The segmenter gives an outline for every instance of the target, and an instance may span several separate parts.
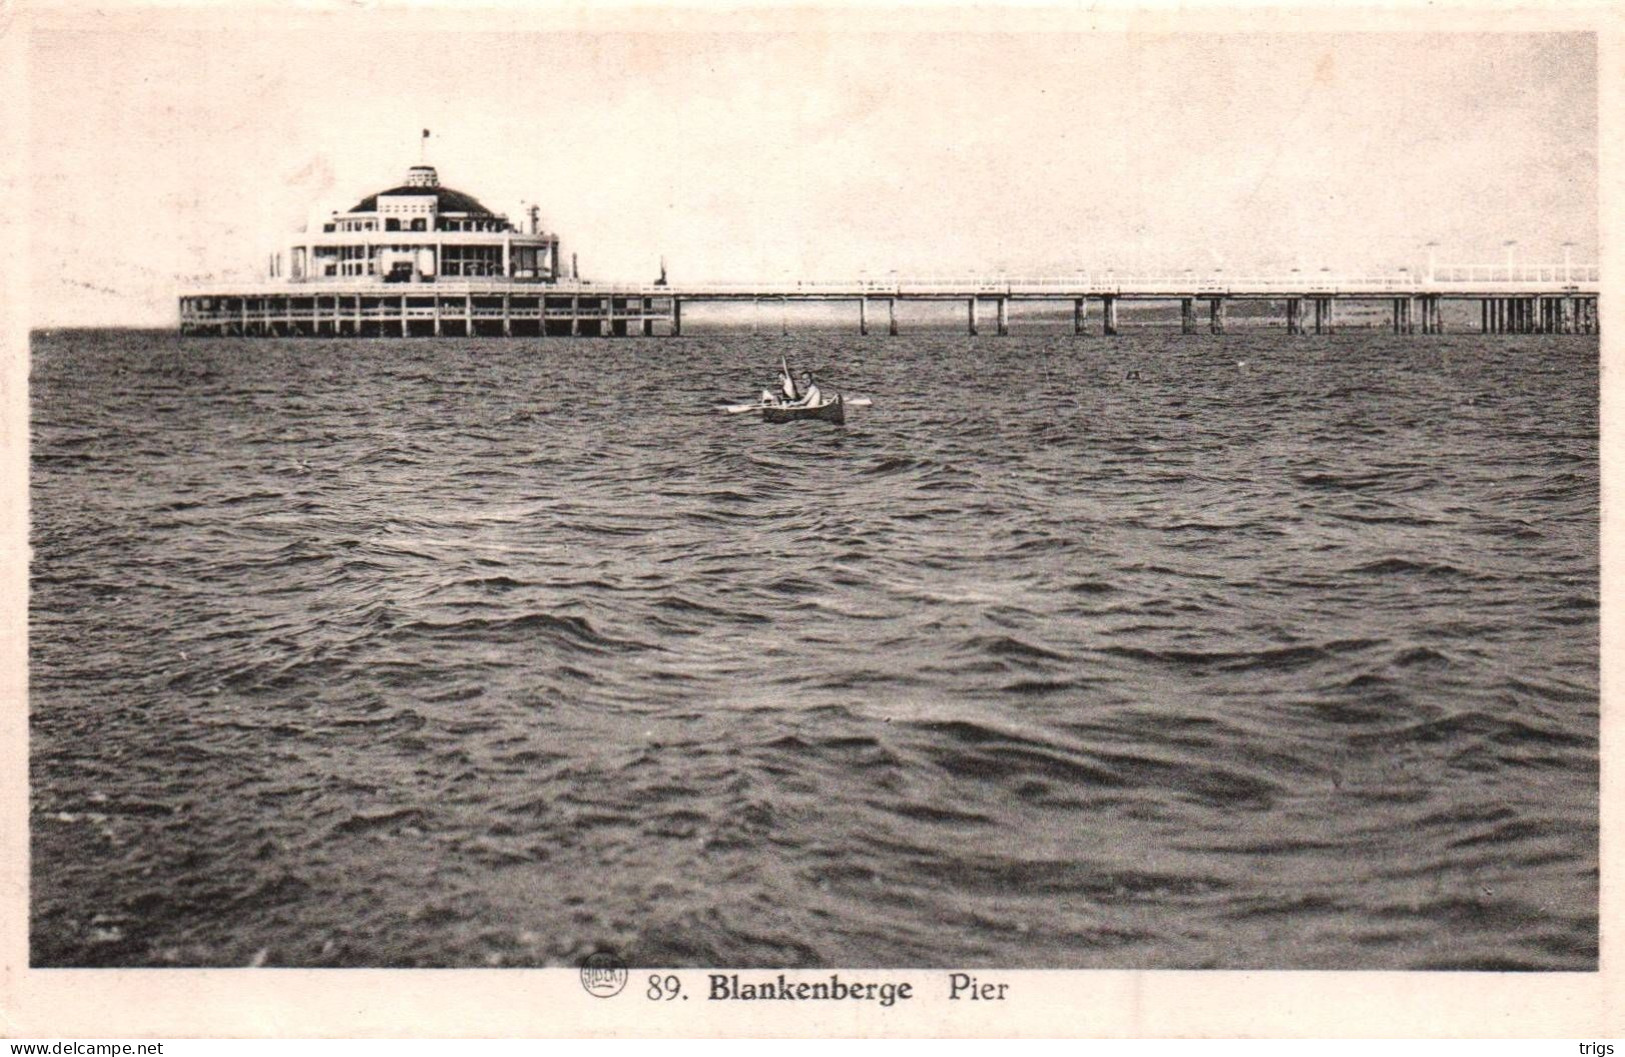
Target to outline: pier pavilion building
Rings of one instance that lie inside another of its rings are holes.
[[[183,292],[179,303],[182,335],[322,337],[477,336],[621,336],[654,333],[654,322],[668,323],[674,311],[670,298],[635,296],[579,279],[573,253],[566,265],[558,235],[540,230],[539,210],[532,206],[523,229],[466,193],[442,185],[434,166],[411,166],[402,184],[371,194],[302,233],[286,252],[271,256],[263,281],[197,287]]]
[[[321,281],[369,278],[390,282],[431,282],[441,278],[501,278],[547,282],[561,276],[558,235],[540,232],[536,210],[532,209],[527,230],[520,230],[504,216],[493,213],[472,196],[440,185],[435,168],[421,164],[408,170],[404,184],[367,196],[345,213],[333,213],[318,232],[310,232],[290,250],[288,278],[298,281]]]

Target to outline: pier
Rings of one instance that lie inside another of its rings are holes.
[[[189,290],[179,299],[182,335],[249,337],[681,337],[685,306],[701,304],[850,303],[857,334],[899,335],[898,306],[905,301],[961,304],[967,335],[1009,335],[1012,304],[1048,303],[1064,314],[1069,305],[1073,334],[1111,336],[1120,332],[1119,311],[1124,304],[1160,302],[1178,306],[1182,333],[1226,334],[1232,305],[1263,302],[1287,335],[1335,334],[1340,305],[1373,303],[1384,309],[1394,334],[1445,334],[1445,303],[1477,304],[1477,333],[1498,335],[1598,333],[1599,270],[1594,266],[1438,268],[1426,273],[1356,277],[1290,276],[1227,278],[1100,276],[945,278],[759,283],[625,284],[564,279],[544,283],[500,277],[385,283],[376,279],[278,282]],[[1205,327],[1199,326],[1199,303],[1205,310]]]
[[[1379,276],[1337,276],[1329,270],[1243,278],[1222,273],[1138,276],[1109,272],[1051,276],[933,277],[749,283],[669,283],[663,260],[658,281],[641,284],[582,280],[574,252],[564,257],[559,236],[542,230],[538,206],[529,206],[523,226],[491,211],[470,195],[442,185],[435,167],[420,163],[408,168],[401,184],[364,197],[352,207],[302,231],[287,253],[270,256],[264,280],[184,290],[179,299],[179,329],[184,336],[253,337],[682,337],[685,305],[718,304],[778,305],[785,333],[791,303],[851,304],[857,333],[878,335],[883,311],[886,336],[900,335],[899,304],[917,302],[962,305],[967,335],[978,336],[992,320],[992,336],[1009,336],[1013,304],[1048,304],[1063,316],[1070,305],[1072,333],[1108,336],[1120,333],[1120,308],[1152,301],[1179,305],[1181,332],[1199,333],[1198,304],[1205,304],[1209,334],[1226,334],[1233,305],[1263,303],[1282,316],[1288,335],[1334,334],[1339,306],[1349,302],[1386,303],[1394,334],[1443,334],[1446,302],[1477,302],[1479,331],[1488,334],[1597,333],[1598,268],[1574,265],[1566,243],[1563,265],[1519,267],[1511,256],[1500,266],[1438,267],[1430,243],[1427,267]]]

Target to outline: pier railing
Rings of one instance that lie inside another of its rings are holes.
[[[442,279],[430,282],[386,283],[379,279],[275,280],[257,284],[210,284],[185,291],[189,296],[238,296],[252,289],[298,296],[430,297],[506,293],[522,296],[609,296],[697,300],[917,298],[1077,297],[1306,296],[1318,295],[1389,296],[1452,294],[1506,295],[1598,291],[1601,271],[1596,265],[1464,265],[1381,273],[1294,272],[1289,274],[1174,273],[1084,272],[1068,274],[1016,274],[991,276],[925,275],[795,280],[701,281],[669,284],[565,279],[549,283],[499,277]]]
[[[1083,273],[1060,275],[940,276],[902,276],[880,279],[687,282],[668,287],[643,285],[636,290],[647,297],[678,292],[681,296],[770,297],[939,296],[1066,295],[1161,294],[1169,296],[1210,294],[1282,294],[1365,292],[1394,294],[1444,292],[1465,288],[1484,291],[1593,287],[1601,280],[1598,266],[1553,266],[1530,267],[1456,266],[1415,273],[1336,273],[1326,272],[1260,275],[1215,273]]]

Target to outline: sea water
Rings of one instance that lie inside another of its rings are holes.
[[[30,719],[33,963],[37,965],[560,966],[608,949],[635,965],[1594,969],[1598,950],[1598,348],[1594,338],[1127,334],[698,336],[676,340],[180,340],[170,333],[79,332],[37,335],[32,360]],[[840,427],[718,412],[771,386],[781,354],[831,392],[872,398]]]

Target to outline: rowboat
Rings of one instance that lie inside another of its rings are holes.
[[[824,420],[844,424],[845,408],[866,408],[872,406],[873,401],[868,397],[838,398],[813,408],[769,400],[730,405],[718,405],[716,409],[732,416],[763,411],[766,422],[784,422],[802,419]],[[770,411],[779,416],[765,414]],[[840,405],[838,410],[834,408],[835,403]]]
[[[826,421],[835,424],[845,424],[844,399],[838,395],[834,398],[813,407],[801,406],[762,406],[763,420],[768,423],[785,423],[806,420]]]

